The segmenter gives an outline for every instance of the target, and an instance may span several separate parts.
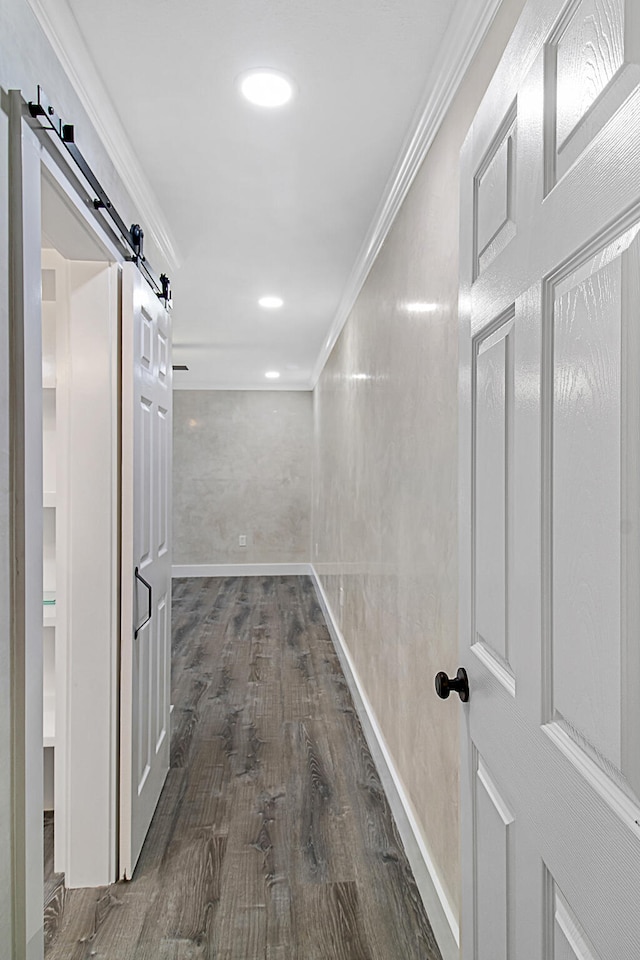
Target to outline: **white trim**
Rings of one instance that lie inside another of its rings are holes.
[[[312,566],[307,563],[250,563],[240,564],[177,564],[172,567],[172,578],[191,577],[222,577],[245,576],[312,576]]]
[[[418,824],[416,815],[380,729],[374,711],[361,682],[345,641],[334,615],[315,568],[311,563],[311,575],[325,619],[344,672],[363,730],[392,812],[421,897],[435,937],[444,960],[459,960],[459,926],[454,909],[448,898]]]
[[[313,369],[310,385],[314,388],[341,332],[415,177],[427,154],[472,60],[482,43],[503,0],[458,0],[428,80],[425,94],[415,116],[348,280],[327,338]]]
[[[141,166],[117,112],[98,73],[79,26],[66,0],[27,0],[73,87],[136,209],[147,238],[152,240],[165,260],[168,269],[174,271],[180,267],[180,256],[160,204]]]
[[[41,163],[51,181],[55,181],[55,185],[51,183],[53,189],[57,186],[64,201],[68,204],[76,218],[91,235],[98,245],[104,249],[104,262],[112,261],[119,264],[125,261],[122,250],[116,244],[105,223],[100,221],[98,217],[92,215],[86,201],[86,195],[80,194],[60,163],[58,155],[52,155],[44,150],[41,154]]]

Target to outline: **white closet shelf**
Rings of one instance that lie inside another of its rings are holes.
[[[50,697],[45,697],[43,705],[43,747],[55,747],[55,696]]]
[[[56,595],[54,591],[45,591],[43,594],[43,627],[53,627],[56,623]]]
[[[45,688],[43,698],[43,747],[55,747],[55,725],[56,703],[55,690]]]

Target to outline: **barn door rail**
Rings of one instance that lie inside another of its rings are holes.
[[[115,226],[131,254],[127,259],[133,261],[155,291],[158,297],[168,304],[171,299],[170,281],[166,274],[157,275],[146,259],[143,252],[144,232],[139,223],[127,227],[75,142],[75,126],[64,122],[58,115],[42,88],[38,85],[37,102],[29,101],[28,107],[31,117],[37,121],[44,130],[54,132],[78,168],[94,194],[93,205],[96,210],[102,210]]]

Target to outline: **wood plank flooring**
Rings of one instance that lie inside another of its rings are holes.
[[[64,909],[66,892],[64,873],[54,873],[54,816],[53,811],[45,811],[44,816],[44,941],[46,946],[53,940],[59,927]]]
[[[65,911],[57,934],[47,945],[47,960],[400,960],[441,960],[309,577],[253,578],[175,580],[173,588],[173,702],[171,768],[133,880],[106,888],[67,891]]]

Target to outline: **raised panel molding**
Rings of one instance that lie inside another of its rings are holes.
[[[143,310],[142,315],[140,353],[140,362],[143,367],[151,370],[152,361],[153,321]]]
[[[579,922],[545,865],[544,870],[544,882],[546,902],[545,909],[545,927],[546,955],[544,960],[600,960],[600,955],[595,951]]]
[[[140,444],[138,452],[139,461],[138,468],[146,484],[150,483],[152,443],[152,432],[153,428],[152,417],[152,401],[143,399],[138,408],[138,425],[140,433]],[[148,504],[137,504],[137,521],[139,525],[139,542],[141,547],[140,566],[141,568],[151,560],[151,540],[153,525],[152,504],[149,500]]]
[[[560,721],[554,721],[542,726],[542,730],[557,750],[561,752],[578,773],[606,803],[617,818],[636,834],[640,836],[640,810],[637,802],[628,795],[614,780],[610,775],[610,771],[603,770],[602,764],[595,759],[577,742],[576,738],[568,733]]]
[[[562,150],[563,146],[594,103],[611,81],[624,62],[624,0],[581,0],[568,9],[569,15],[555,42],[556,56],[556,140],[558,150]]]
[[[160,467],[157,523],[158,545],[157,554],[162,557],[168,550],[168,540],[169,516],[171,506],[168,493],[169,487],[168,471],[165,465],[169,462],[168,457],[171,444],[170,433],[170,423],[167,410],[159,406],[157,410],[157,421]]]
[[[543,723],[578,769],[602,793],[600,780],[612,781],[606,797],[625,819],[637,820],[640,785],[637,756],[627,749],[640,718],[629,665],[636,663],[638,604],[636,599],[639,552],[635,539],[624,536],[626,518],[637,517],[637,482],[625,481],[624,463],[637,464],[640,454],[638,431],[638,392],[635,364],[638,337],[634,318],[640,281],[640,227],[629,218],[618,226],[618,235],[604,236],[586,252],[578,253],[548,285],[543,325],[546,346],[543,352],[543,446],[548,452],[544,470],[543,519],[547,575],[543,576],[544,636],[547,668],[543,677]],[[585,655],[576,666],[571,653],[576,622]],[[578,690],[564,683],[569,663],[581,673]],[[604,641],[615,636],[614,651]],[[631,808],[616,796],[630,797]],[[593,765],[601,774],[586,776]],[[571,740],[575,748],[567,751],[565,740]],[[594,724],[595,715],[607,719]]]
[[[159,330],[157,339],[158,355],[158,365],[160,382],[165,383],[166,381],[168,369],[168,359],[169,351],[167,339]]]
[[[472,593],[475,599],[471,637],[472,650],[494,674],[511,694],[515,695],[515,676],[510,662],[509,645],[509,565],[511,530],[511,500],[513,445],[514,369],[515,307],[511,308],[474,338],[472,384],[473,410],[473,511],[474,549],[472,576]],[[496,464],[502,467],[496,471]]]
[[[166,668],[168,661],[167,650],[170,628],[167,615],[168,610],[166,593],[160,599],[157,606],[157,614],[156,618],[160,641],[158,645],[159,657],[157,665],[158,675],[158,681],[156,685],[158,696],[155,713],[155,754],[159,752],[167,733],[165,719],[168,714],[167,705],[167,685]]]
[[[514,103],[499,128],[474,177],[474,257],[473,274],[474,280],[501,253],[516,234],[515,211],[514,207],[515,189],[517,104]]]
[[[136,660],[136,676],[140,685],[136,731],[136,735],[133,744],[134,755],[138,761],[135,765],[138,795],[142,791],[151,769],[150,750],[150,717],[145,707],[148,702],[151,671],[150,655],[151,639],[151,623],[149,622],[139,631],[134,643],[135,647],[134,656]]]
[[[631,23],[638,14],[633,8],[638,0],[568,0],[547,42],[545,62],[546,116],[545,120],[546,192],[553,188],[597,136],[613,110],[618,108],[640,82],[640,52],[637,48]]]
[[[481,757],[475,754],[474,806],[475,812],[474,841],[476,869],[485,879],[490,877],[490,883],[481,883],[476,875],[474,912],[475,960],[507,960],[512,954],[509,923],[510,902],[514,894],[513,887],[514,878],[513,845],[514,817],[494,779],[486,767]]]

